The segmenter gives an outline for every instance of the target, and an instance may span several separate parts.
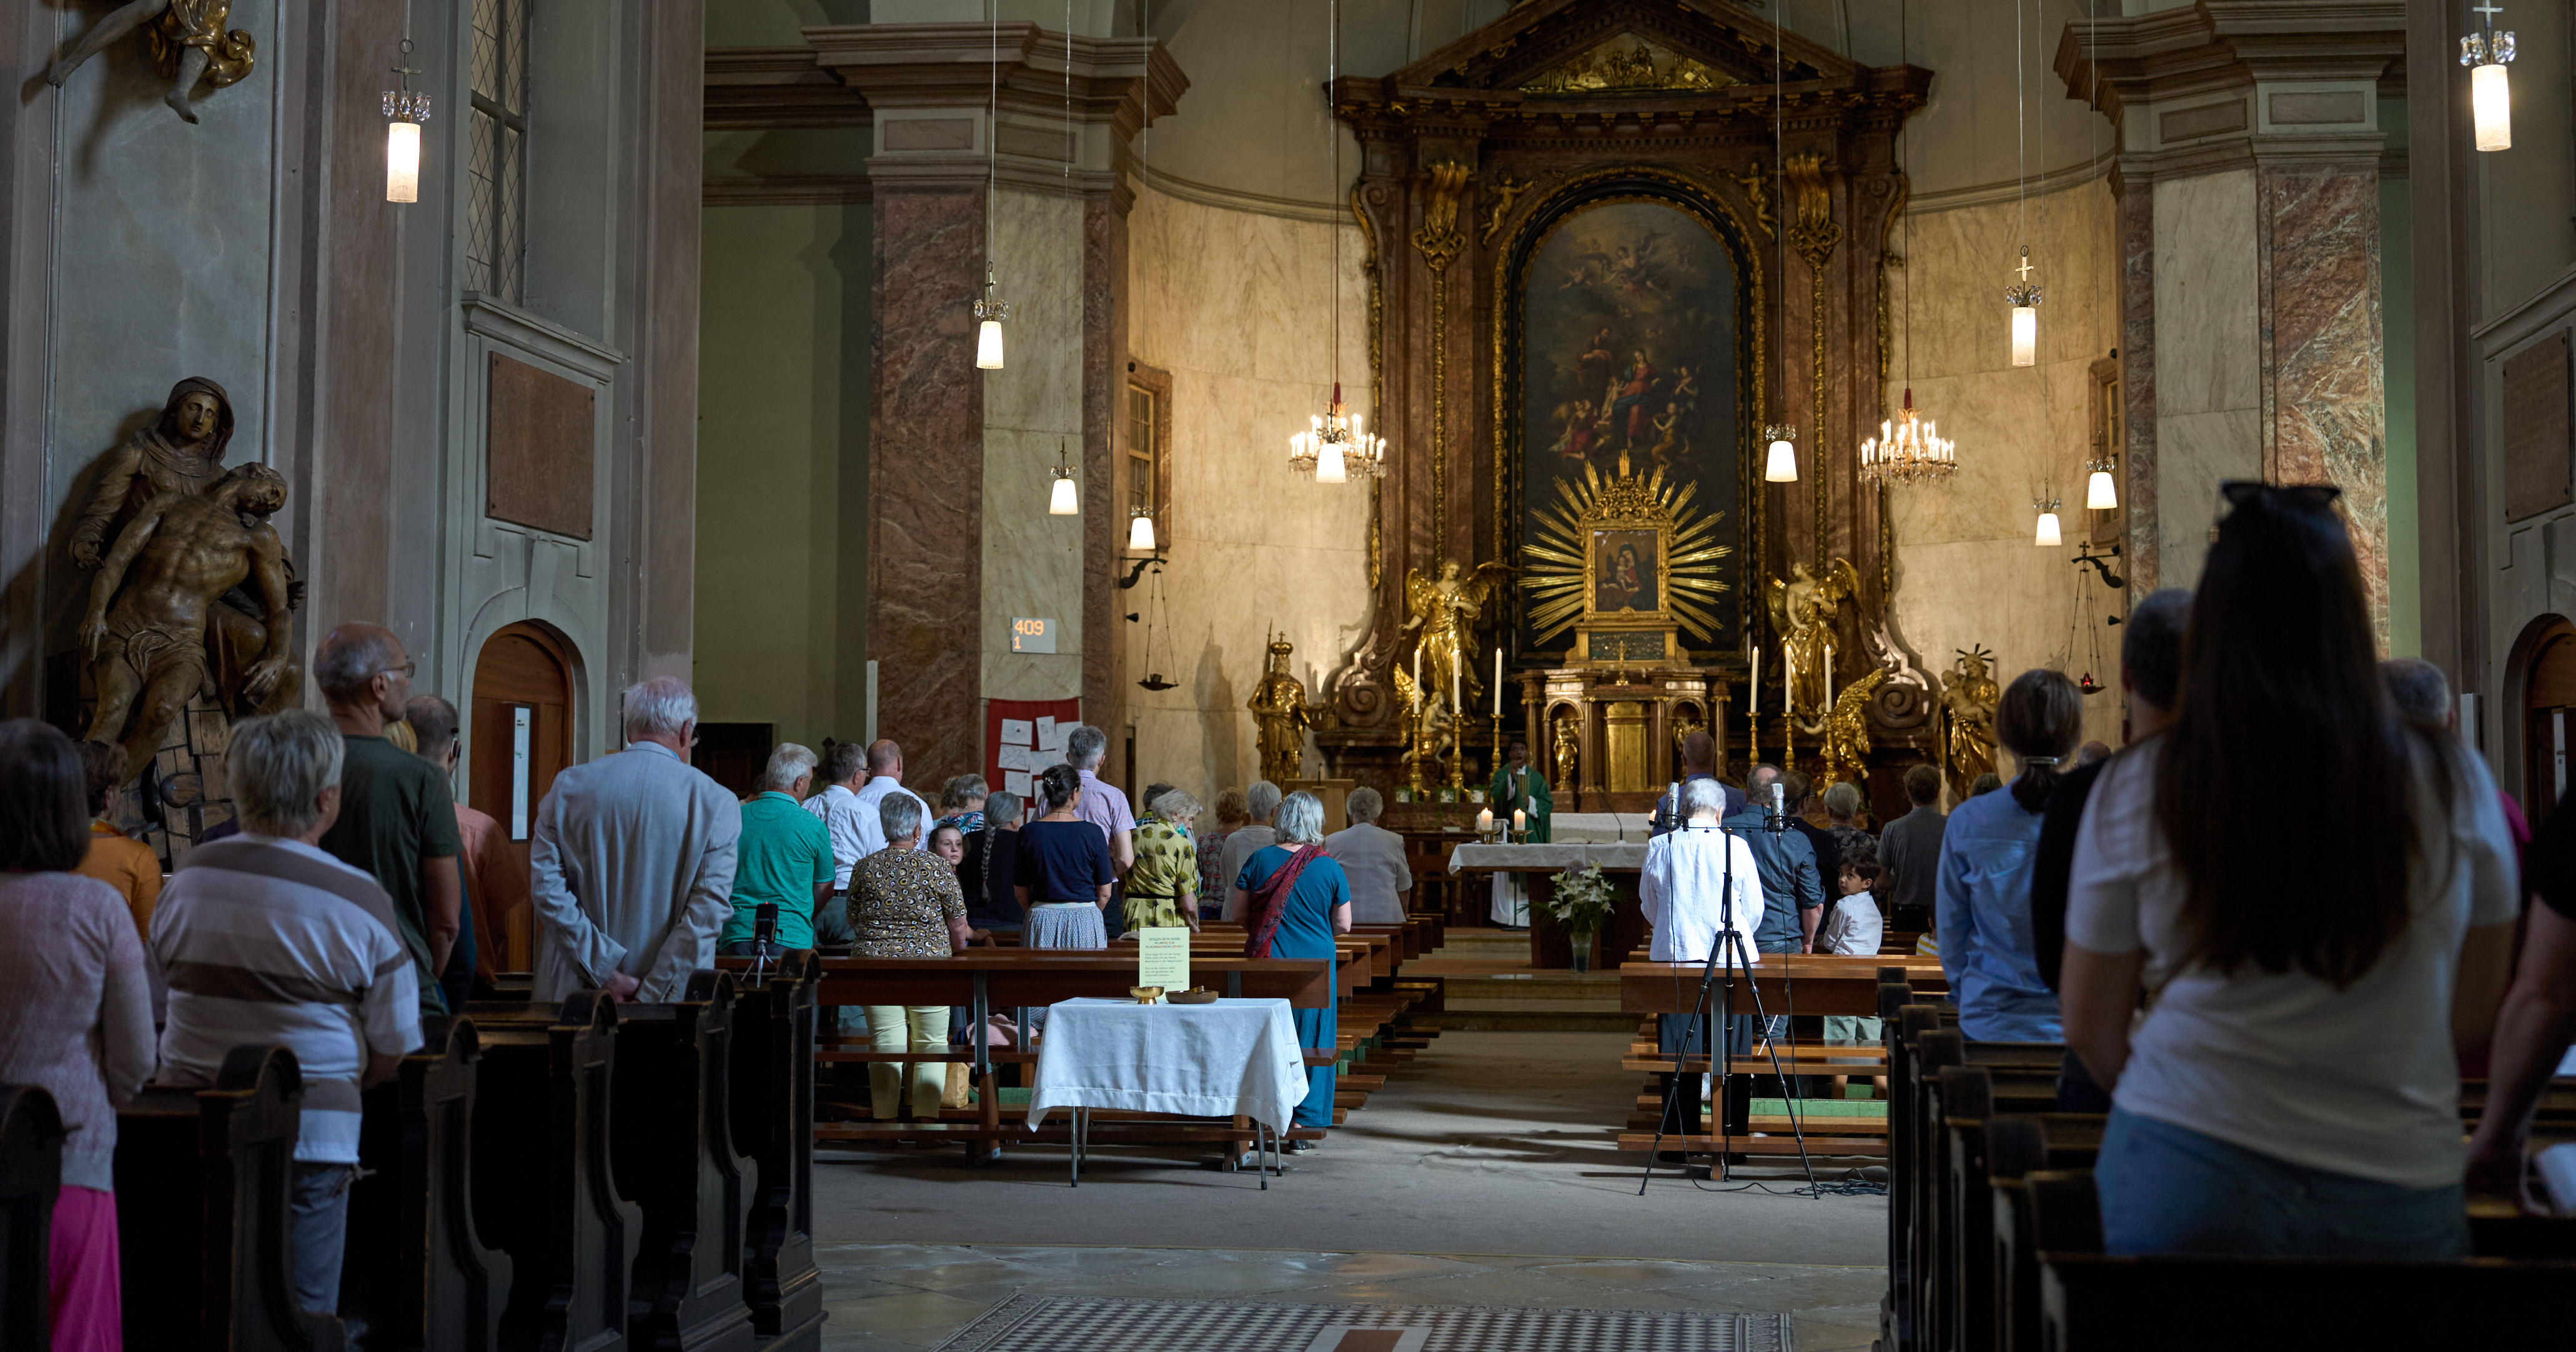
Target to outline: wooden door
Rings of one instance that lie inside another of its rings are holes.
[[[477,656],[469,721],[471,758],[468,804],[494,818],[523,871],[527,868],[536,810],[557,773],[572,761],[572,699],[571,661],[566,646],[550,631],[523,621],[493,634]],[[506,921],[506,933],[477,943],[497,943],[491,963],[496,971],[528,971],[533,959],[532,910],[523,906]]]
[[[2528,819],[2535,826],[2546,819],[2567,792],[2571,767],[2570,756],[2576,747],[2576,685],[2576,627],[2561,621],[2551,626],[2532,648],[2526,689],[2525,792],[2523,799]]]

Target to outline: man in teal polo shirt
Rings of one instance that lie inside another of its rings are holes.
[[[772,954],[814,948],[813,915],[832,892],[835,872],[830,835],[822,820],[805,812],[800,803],[810,786],[817,758],[811,750],[795,744],[780,744],[768,760],[757,796],[741,806],[741,834],[732,897],[733,913],[719,936],[719,953],[726,956],[751,956],[757,907],[774,903],[778,913]]]

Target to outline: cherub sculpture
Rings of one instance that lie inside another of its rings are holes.
[[[1427,696],[1445,708],[1462,709],[1478,705],[1483,690],[1469,643],[1483,606],[1515,570],[1505,565],[1489,562],[1478,565],[1470,575],[1462,579],[1457,561],[1445,561],[1436,580],[1417,569],[1406,570],[1405,591],[1409,615],[1404,630],[1420,629],[1419,656]],[[1453,700],[1452,681],[1453,664],[1465,687]]]

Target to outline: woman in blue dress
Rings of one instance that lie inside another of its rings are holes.
[[[1335,937],[1351,928],[1351,890],[1342,866],[1324,853],[1322,806],[1312,794],[1302,791],[1289,794],[1279,805],[1274,823],[1275,843],[1251,854],[1232,883],[1229,911],[1243,916],[1248,932],[1246,957],[1335,961]],[[1308,1088],[1293,1117],[1296,1127],[1330,1127],[1332,1119],[1336,1067],[1310,1067]],[[1337,1005],[1293,1011],[1302,1047],[1329,1050],[1337,1048]],[[1291,1151],[1310,1150],[1312,1142],[1300,1140],[1287,1144]]]

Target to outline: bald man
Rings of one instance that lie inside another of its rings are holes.
[[[901,782],[904,765],[901,748],[892,740],[880,740],[867,747],[868,782],[853,795],[857,824],[863,844],[862,856],[888,848],[880,818],[882,800],[896,794],[911,798],[922,807],[922,820],[926,822],[935,817],[924,800],[904,787]],[[917,835],[912,848],[924,851],[928,834],[926,830]]]
[[[372,623],[350,622],[334,628],[315,651],[314,676],[345,745],[339,815],[317,844],[328,853],[375,878],[391,898],[401,936],[415,963],[420,1010],[424,1015],[452,1013],[440,979],[463,930],[463,893],[457,858],[461,847],[454,802],[445,776],[435,765],[385,739],[386,724],[402,718],[415,667],[395,633]]]

